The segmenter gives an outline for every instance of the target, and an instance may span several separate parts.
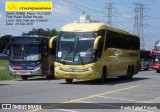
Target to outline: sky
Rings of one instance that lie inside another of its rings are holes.
[[[138,3],[144,4],[144,22],[143,20],[144,26],[144,35],[145,49],[150,50],[154,48],[154,43],[158,40],[160,40],[160,20],[159,22],[160,14],[160,0],[0,0],[0,35],[20,35],[24,32],[28,32],[29,31],[33,29],[31,28],[39,28],[48,29],[46,28],[52,29],[54,28],[59,31],[62,26],[66,24],[71,23],[75,21],[78,21],[80,16],[81,16],[83,11],[88,15],[89,15],[92,20],[98,20],[98,21],[107,23],[108,18],[107,17],[107,3],[112,3],[113,5],[113,11],[112,15],[113,15],[112,19],[113,25],[129,32],[133,32],[134,30],[134,18],[135,14],[134,7],[135,9],[135,4]],[[52,14],[46,17],[48,20],[48,22],[42,23],[37,23],[33,25],[25,26],[8,26],[7,27],[6,22],[5,1],[52,1],[53,3],[53,7]]]

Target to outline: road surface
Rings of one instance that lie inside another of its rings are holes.
[[[147,108],[147,110],[141,108],[129,109],[125,108],[125,109],[116,109],[117,103],[122,104],[121,108],[125,102],[126,103],[156,103],[160,104],[160,73],[156,73],[155,71],[150,70],[148,71],[141,71],[130,80],[124,80],[116,78],[111,79],[107,79],[105,83],[103,84],[96,83],[95,81],[84,81],[74,80],[73,84],[65,84],[65,80],[61,79],[51,80],[47,80],[44,78],[33,78],[26,81],[18,80],[4,81],[0,81],[0,103],[60,103],[61,106],[65,103],[80,103],[79,105],[86,103],[86,107],[90,107],[94,109],[84,109],[84,107],[71,108],[67,109],[49,109],[21,110],[18,111],[25,111],[32,112],[36,111],[40,112],[44,111],[48,112],[107,112],[160,112],[160,109],[152,108]],[[113,110],[103,106],[109,104],[109,103],[113,103]],[[100,105],[99,108],[101,109],[97,109],[96,105]],[[51,108],[54,107],[55,104],[51,104]],[[18,110],[11,110],[16,112]],[[92,107],[93,102],[95,104]],[[1,111],[7,111],[5,110],[0,110]],[[101,103],[105,103],[103,105]],[[102,105],[102,108],[100,106]]]

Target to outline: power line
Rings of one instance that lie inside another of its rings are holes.
[[[77,6],[80,6],[81,7],[83,6],[75,3],[68,0],[61,0],[63,1],[78,9],[83,12],[85,12],[89,14],[87,11],[80,8]],[[96,16],[90,15],[97,19],[99,20]],[[85,7],[87,8],[89,9],[91,8]],[[86,6],[84,6],[83,7],[84,7]],[[93,9],[92,8],[92,10],[93,10]],[[94,8],[94,10],[95,10],[95,9]]]
[[[135,14],[134,19],[135,23],[134,21],[134,33],[138,34],[140,37],[140,47],[141,49],[145,49],[144,33],[144,24],[145,26],[144,21],[146,17],[145,16],[145,8],[146,10],[145,4],[137,3],[135,3],[135,7],[134,10]]]
[[[135,8],[130,6],[124,2],[120,0],[119,0],[122,4],[123,5],[128,7],[132,9]]]
[[[95,2],[104,7],[105,7],[105,5],[101,3],[97,0],[95,0]]]

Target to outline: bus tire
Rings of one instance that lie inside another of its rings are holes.
[[[73,79],[65,79],[65,80],[67,84],[71,84],[73,81]]]
[[[126,79],[127,80],[132,79],[134,71],[133,67],[131,67],[129,66],[127,70],[127,74],[128,75],[122,76],[119,78]]]
[[[132,66],[129,77],[129,79],[133,79],[132,78],[134,74],[134,66]]]
[[[99,81],[101,84],[105,82],[106,78],[106,73],[107,71],[105,67],[104,67],[102,71],[102,75],[100,79],[99,80]]]
[[[50,80],[51,79],[55,79],[54,72],[54,66],[52,65],[50,69],[50,75],[48,75],[47,74],[46,79]]]
[[[126,78],[127,80],[132,79],[133,73],[133,67],[128,67],[127,74]]]
[[[157,73],[160,73],[159,69],[158,71],[157,69]]]
[[[148,68],[145,68],[147,69],[143,69],[146,71],[148,71]]]
[[[21,76],[22,81],[23,80],[27,80],[28,78],[28,76]]]
[[[53,75],[50,75],[46,76],[46,79],[51,80],[49,79],[54,79],[54,76]]]

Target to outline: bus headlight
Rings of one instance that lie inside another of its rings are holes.
[[[60,66],[56,66],[55,64],[55,69],[57,69],[61,70],[61,67]]]
[[[88,68],[85,70],[89,71],[94,69],[95,67],[96,66],[92,66]]]
[[[34,70],[36,70],[40,69],[41,65],[40,63],[39,66],[38,64],[35,68],[34,66]]]

